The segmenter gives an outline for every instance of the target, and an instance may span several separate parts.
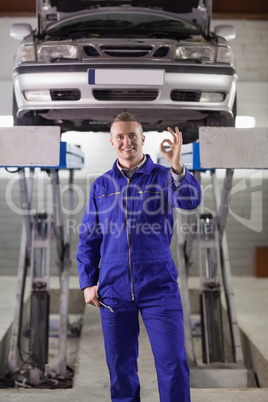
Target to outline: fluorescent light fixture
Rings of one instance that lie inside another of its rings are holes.
[[[14,123],[13,125],[13,116],[9,115],[3,115],[1,116],[0,114],[0,127],[13,127]]]
[[[236,118],[235,127],[238,128],[254,128],[256,125],[256,121],[255,117],[251,116],[237,116]]]

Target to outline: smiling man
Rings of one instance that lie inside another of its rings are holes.
[[[80,285],[84,292],[85,302],[100,308],[107,363],[111,382],[111,398],[113,402],[140,402],[140,388],[137,365],[139,325],[138,317],[140,312],[150,340],[157,373],[160,402],[190,402],[189,372],[184,344],[183,314],[177,279],[177,270],[171,256],[170,246],[173,224],[173,208],[194,209],[200,204],[202,197],[199,184],[181,162],[182,134],[176,126],[175,133],[171,128],[167,128],[173,139],[164,139],[161,144],[161,151],[171,165],[170,169],[153,163],[149,155],[143,155],[144,136],[142,126],[137,117],[126,112],[117,115],[111,125],[111,144],[118,157],[111,170],[102,175],[93,183],[88,203],[81,226],[87,229],[80,232],[77,256]],[[169,143],[170,150],[165,150],[164,143]]]
[[[143,134],[142,126],[138,123],[134,121],[114,121],[111,127],[111,137],[110,142],[116,153],[118,157],[118,161],[121,166],[126,169],[130,169],[139,165],[144,158],[142,145],[143,146],[145,141],[145,137]]]

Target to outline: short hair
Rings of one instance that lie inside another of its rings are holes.
[[[137,122],[141,129],[142,134],[143,132],[143,128],[141,123],[137,116],[131,113],[127,112],[122,112],[117,115],[116,115],[111,124],[110,128],[112,128],[113,124],[119,122]]]

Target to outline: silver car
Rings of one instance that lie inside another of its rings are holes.
[[[108,131],[110,122],[117,113],[125,110],[136,114],[143,124],[145,131],[164,131],[168,125],[178,125],[184,134],[184,142],[196,140],[199,126],[234,126],[236,112],[236,94],[237,76],[233,54],[228,41],[236,37],[232,26],[217,26],[212,33],[210,27],[212,0],[37,0],[38,27],[34,32],[29,24],[14,24],[11,29],[11,36],[21,41],[15,60],[13,73],[14,91],[13,115],[15,125],[60,125],[63,131],[71,130],[84,131]]]

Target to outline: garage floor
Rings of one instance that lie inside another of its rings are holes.
[[[267,340],[268,320],[268,278],[261,279],[250,277],[234,277],[233,281],[239,324],[252,354],[253,364],[258,366],[260,384],[262,388],[252,389],[191,389],[192,402],[268,402],[268,344]],[[0,389],[0,400],[4,402],[32,402],[55,401],[59,402],[74,401],[89,402],[93,401],[110,402],[108,373],[106,368],[98,309],[90,306],[86,306],[83,322],[83,328],[80,343],[78,359],[74,385],[72,389],[64,390]],[[142,393],[142,402],[159,402],[156,377],[154,371],[154,367],[148,339],[143,326],[141,324],[139,369]],[[13,318],[16,292],[16,277],[0,277],[0,342],[3,337]],[[71,278],[71,288],[77,287],[77,278]],[[190,288],[197,286],[197,281],[194,277],[189,284]]]

